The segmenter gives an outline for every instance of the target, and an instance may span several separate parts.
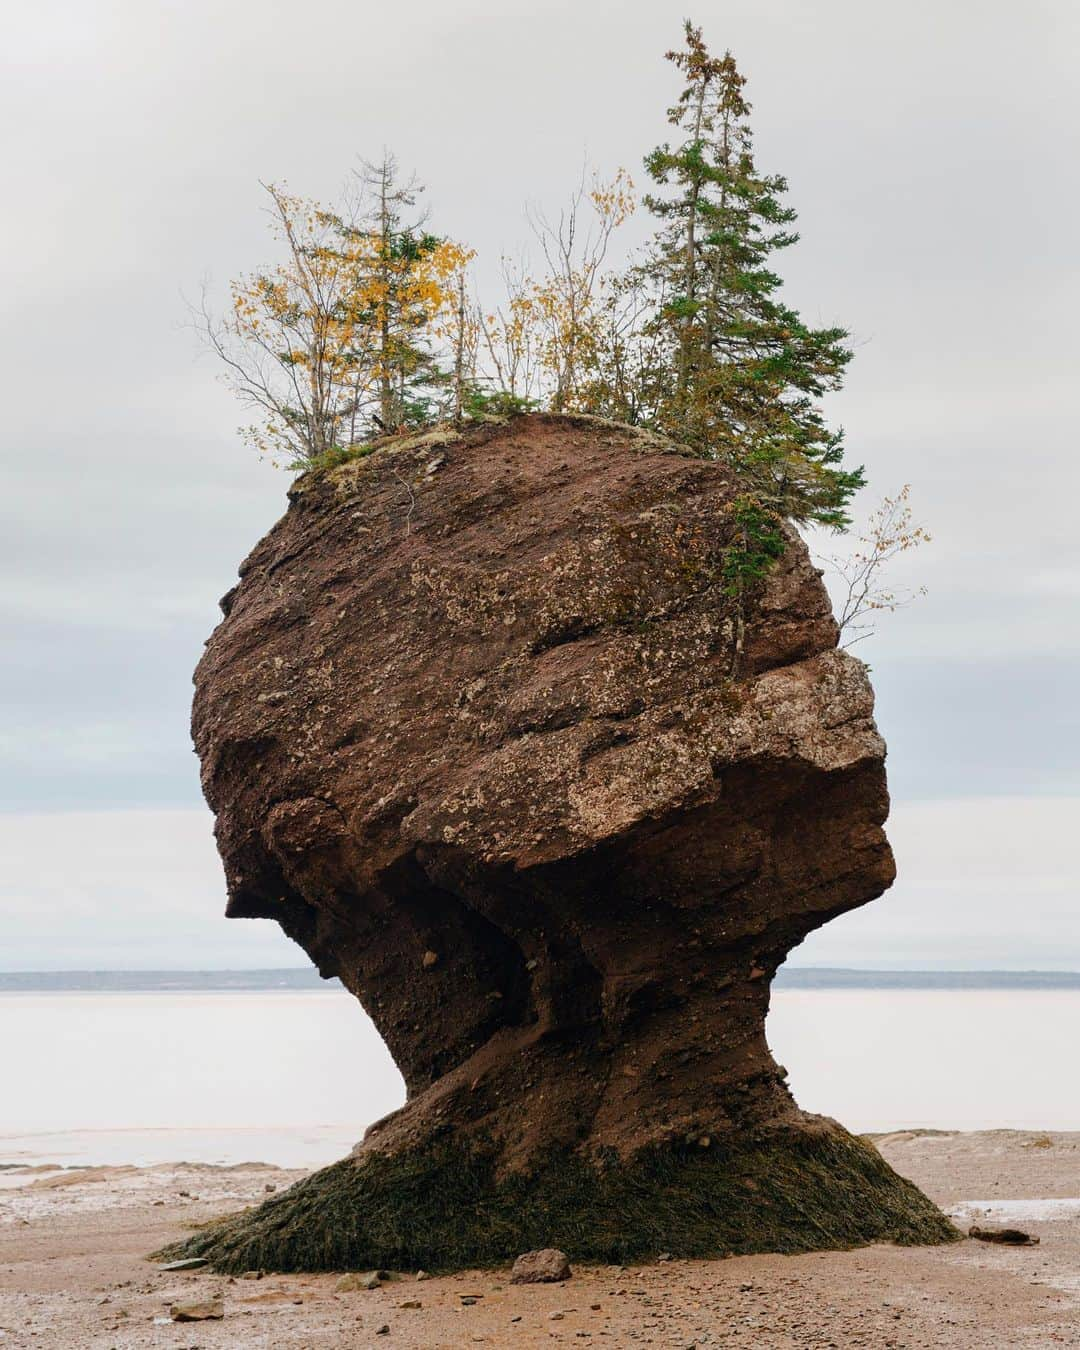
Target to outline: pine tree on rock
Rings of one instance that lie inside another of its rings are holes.
[[[685,135],[680,144],[659,146],[646,159],[646,168],[659,189],[675,190],[646,196],[646,204],[662,223],[642,272],[659,298],[652,324],[663,344],[668,375],[651,419],[661,431],[731,465],[756,503],[782,518],[840,528],[847,524],[846,503],[863,481],[862,471],[842,468],[843,432],[827,426],[818,402],[824,394],[838,388],[851,355],[843,328],[811,328],[777,296],[782,281],[769,265],[770,255],[796,242],[794,210],[783,203],[785,179],[758,173],[754,162],[745,81],[729,51],[719,60],[710,55],[699,29],[686,22],[685,49],[666,54],[685,77],[685,88],[667,116]]]
[[[376,426],[387,432],[405,425],[423,423],[431,417],[434,388],[444,381],[431,346],[430,322],[444,300],[439,288],[438,254],[446,242],[425,229],[425,217],[406,218],[423,189],[415,178],[401,182],[395,157],[385,152],[380,163],[364,163],[361,178],[371,207],[367,230],[373,249],[370,283],[378,406]]]

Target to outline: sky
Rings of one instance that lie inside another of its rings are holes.
[[[557,211],[587,159],[606,174],[623,165],[641,182],[641,157],[666,134],[664,111],[678,86],[661,53],[679,40],[680,12],[650,2],[415,0],[409,8],[316,0],[303,9],[261,1],[44,0],[5,15],[0,46],[1,155],[8,201],[0,222],[0,350],[7,394],[0,429],[3,659],[0,663],[0,969],[299,965],[305,958],[268,923],[225,923],[223,885],[187,733],[191,672],[240,561],[284,508],[288,476],[256,458],[235,433],[243,418],[187,324],[185,297],[222,298],[228,278],[274,258],[259,180],[332,200],[358,160],[389,147],[426,182],[433,227],[477,248],[484,284],[527,241],[526,202]],[[803,238],[781,261],[787,296],[809,320],[849,327],[857,351],[845,389],[828,407],[870,480],[861,510],[909,482],[916,515],[934,537],[894,579],[929,591],[858,649],[871,665],[889,757],[899,881],[887,898],[816,933],[795,956],[802,964],[1080,968],[1074,831],[1080,820],[1080,560],[1075,521],[1080,479],[1073,414],[1080,270],[1076,255],[1078,90],[1072,73],[1080,16],[1069,0],[880,6],[852,0],[698,3],[692,16],[717,50],[730,45],[748,78],[759,167],[787,175]]]

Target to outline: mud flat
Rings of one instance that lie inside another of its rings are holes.
[[[201,1270],[164,1273],[145,1253],[184,1236],[190,1227],[260,1201],[304,1174],[252,1163],[229,1168],[180,1163],[147,1168],[9,1169],[0,1172],[0,1327],[3,1347],[113,1347],[382,1347],[541,1346],[592,1341],[613,1346],[689,1346],[955,1348],[1080,1346],[1080,1134],[992,1131],[969,1133],[899,1132],[876,1139],[887,1161],[956,1218],[965,1232],[971,1224],[1020,1226],[1041,1242],[1016,1249],[971,1241],[928,1247],[874,1245],[849,1251],[579,1268],[564,1285],[511,1286],[504,1268],[419,1281],[406,1271],[375,1290],[339,1293],[335,1275],[274,1276],[233,1280]],[[170,1303],[223,1301],[223,1319],[182,1325],[166,1320]]]

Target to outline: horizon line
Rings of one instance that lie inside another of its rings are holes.
[[[253,992],[330,990],[342,987],[336,976],[324,977],[312,966],[289,967],[145,968],[0,971],[0,992]],[[887,969],[853,966],[780,966],[773,979],[777,989],[949,989],[1080,990],[1080,970],[1003,969],[999,968],[956,969],[896,968]]]

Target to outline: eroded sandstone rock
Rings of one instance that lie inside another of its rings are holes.
[[[733,537],[727,472],[646,436],[593,421],[537,415],[465,432],[390,441],[370,456],[297,481],[288,513],[249,556],[196,674],[193,732],[228,883],[230,916],[274,918],[328,976],[337,974],[375,1020],[408,1084],[408,1105],[373,1127],[333,1186],[347,1190],[378,1161],[484,1156],[489,1186],[515,1185],[557,1154],[584,1166],[690,1149],[695,1163],[734,1174],[730,1159],[752,1140],[847,1148],[849,1135],[797,1109],[764,1040],[770,980],[790,949],[827,920],[877,897],[893,879],[883,758],[865,666],[837,648],[837,630],[821,579],[798,538],[751,603],[742,653],[736,657],[735,610],[722,570]],[[350,1264],[447,1265],[435,1237],[394,1257],[379,1240],[349,1248]],[[529,1244],[521,1226],[503,1241],[505,1257]],[[653,1249],[685,1250],[658,1225]]]

